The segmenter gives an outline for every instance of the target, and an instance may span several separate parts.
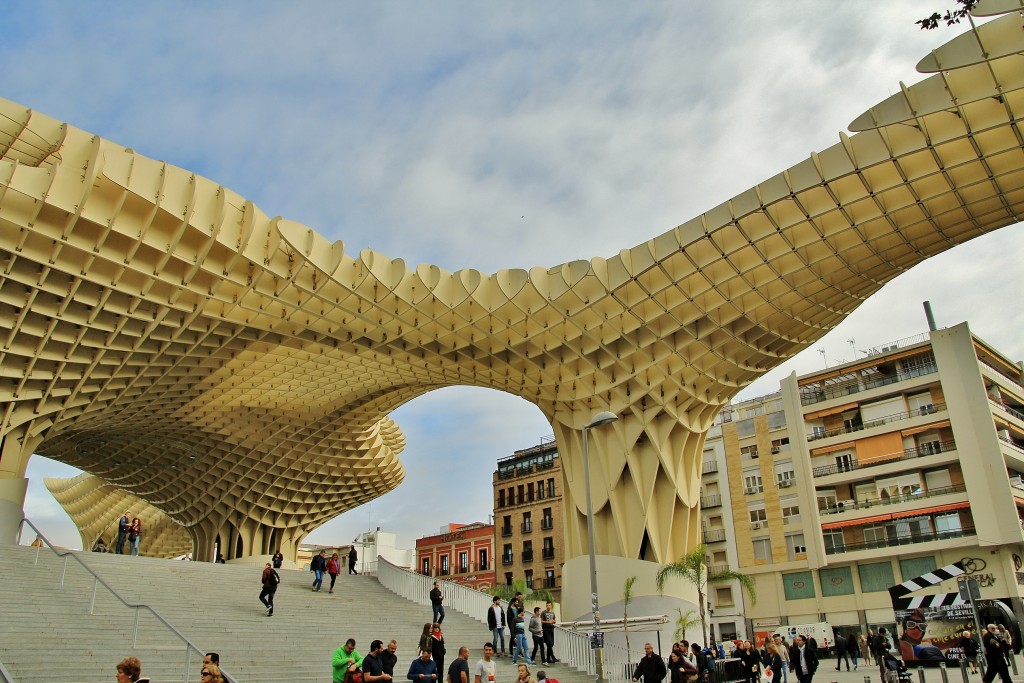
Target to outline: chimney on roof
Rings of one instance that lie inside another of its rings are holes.
[[[935,322],[930,303],[929,301],[924,301],[923,305],[927,321],[929,331],[936,331],[937,328]]]

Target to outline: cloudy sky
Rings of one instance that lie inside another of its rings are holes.
[[[428,261],[450,270],[546,266],[615,253],[663,233],[837,141],[839,132],[867,108],[923,77],[913,69],[919,59],[964,28],[919,31],[913,21],[939,7],[942,0],[880,3],[726,0],[711,3],[477,2],[35,2],[15,0],[0,6],[5,35],[0,45],[0,95],[151,156],[200,173],[255,201],[265,212],[307,224],[354,253],[367,247],[414,264]],[[314,542],[348,541],[367,526],[383,526],[408,543],[448,522],[483,520],[491,510],[490,479],[495,459],[539,442],[553,431],[536,408],[517,398],[486,389],[450,388],[420,398],[393,414],[408,436],[406,481],[391,494],[342,516],[313,533]],[[972,330],[1014,358],[1022,358],[1024,232],[1016,225],[935,258],[892,282],[822,341],[745,390],[747,398],[776,390],[780,376],[850,359],[859,350],[926,331],[921,301],[931,300],[939,326],[969,320]],[[42,477],[75,474],[64,465],[34,457],[26,512],[59,542],[77,547],[78,534],[42,485]]]

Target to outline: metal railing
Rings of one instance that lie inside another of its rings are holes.
[[[801,404],[805,406],[843,396],[850,395],[938,372],[937,364],[931,362],[907,369],[899,369],[896,374],[882,377],[867,379],[860,377],[851,378],[850,380],[821,387],[812,385],[801,388]]]
[[[863,462],[853,459],[848,462],[838,464],[815,467],[812,471],[813,476],[817,477],[879,466],[901,461],[956,450],[956,443],[952,440],[937,442],[928,442],[917,447],[905,449],[901,455],[889,454],[879,456]],[[933,444],[938,443],[938,448]]]
[[[3,683],[14,683],[14,679],[8,670],[7,670],[2,661],[0,661],[0,679],[2,679]]]
[[[966,485],[952,485],[950,486],[931,489],[917,493],[893,496],[886,499],[870,499],[856,502],[852,505],[838,505],[825,507],[819,510],[819,514],[824,515],[838,514],[852,510],[891,505],[908,502],[930,497],[953,493],[966,492]]]
[[[88,613],[94,614],[96,598],[99,587],[101,586],[127,608],[134,611],[134,617],[131,642],[131,649],[136,648],[141,611],[146,611],[171,632],[184,646],[184,666],[182,682],[188,683],[192,652],[198,653],[200,662],[206,650],[199,647],[154,609],[148,605],[140,603],[131,603],[124,598],[81,559],[76,551],[62,551],[57,549],[29,519],[23,517],[18,529],[17,538],[21,537],[25,525],[29,526],[47,548],[57,556],[64,559],[61,571],[59,587],[63,588],[69,557],[75,560],[94,579]],[[44,545],[37,545],[33,565],[37,565]],[[226,681],[235,682],[235,678],[222,669],[220,670]]]
[[[853,424],[843,427],[817,431],[807,435],[807,441],[813,441],[843,434],[852,433],[899,421],[932,414],[946,410],[946,404],[930,404],[914,410],[890,415],[858,424]]]
[[[430,604],[429,595],[434,580],[396,566],[380,556],[378,560],[378,579],[383,586],[400,596],[425,606]],[[555,639],[558,656],[563,663],[591,675],[596,675],[595,661],[589,638],[583,633],[555,626]],[[486,615],[492,604],[493,596],[453,582],[441,581],[447,609],[453,609],[478,621],[486,628]],[[618,673],[626,671],[631,659],[624,648],[611,644],[604,644],[604,658],[606,675],[629,681],[628,675]],[[507,602],[501,600],[502,610],[507,609]]]
[[[975,534],[975,528],[971,526],[965,526],[959,529],[943,531],[889,536],[883,539],[848,544],[844,542],[841,546],[826,547],[826,555],[832,555],[861,550],[885,548],[889,547],[920,543],[937,540],[942,540],[961,537]]]

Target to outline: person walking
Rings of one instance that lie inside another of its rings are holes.
[[[332,557],[326,562],[326,570],[330,577],[329,593],[333,593],[333,589],[338,576],[340,573],[341,567],[338,553],[333,553]]]
[[[445,616],[445,611],[443,605],[443,595],[438,581],[434,581],[432,589],[429,594],[432,608],[432,619],[434,623],[441,624]]]
[[[310,564],[310,571],[314,573],[314,580],[312,586],[312,592],[318,592],[322,589],[323,576],[326,569],[326,564],[325,551],[321,550],[318,555],[313,557]]]
[[[858,657],[860,653],[860,645],[857,634],[854,632],[850,632],[847,637],[847,651],[852,659],[853,669],[855,672],[858,668]]]
[[[666,676],[667,672],[667,668],[665,663],[661,656],[654,653],[653,646],[649,643],[645,643],[644,648],[645,654],[638,664],[633,674],[632,679],[634,683],[642,678],[645,683],[660,683]]]
[[[788,683],[788,674],[790,669],[789,654],[789,646],[786,642],[781,633],[775,633],[772,637],[772,643],[775,647],[778,655],[781,661],[781,671],[775,669],[775,682],[780,680],[784,683]],[[778,677],[781,672],[781,679]]]
[[[1009,650],[1009,643],[1000,636],[996,624],[988,624],[986,632],[983,636],[982,640],[987,668],[982,680],[986,683],[991,683],[998,674],[1003,683],[1013,683],[1009,673],[1006,655]]]
[[[745,640],[742,644],[741,648],[738,654],[743,670],[744,675],[748,683],[759,683],[761,664],[761,659],[758,653],[753,647],[751,641]]]
[[[354,546],[352,546],[349,551],[348,556],[349,575],[358,575],[358,571],[355,569],[357,561],[357,552]]]
[[[533,646],[531,657],[536,663],[539,649],[541,657],[540,661],[545,663],[549,660],[546,656],[542,625],[541,620],[541,607],[535,607],[529,621],[528,629],[531,635]]]
[[[847,638],[840,633],[837,633],[835,638],[836,656],[836,671],[840,671],[843,662],[845,661],[847,671],[851,670],[850,666],[851,666],[847,651],[848,650],[847,643],[848,642]]]
[[[259,598],[266,608],[266,616],[273,616],[274,610],[274,596],[280,581],[280,577],[270,563],[266,563],[261,579],[262,583],[262,589]]]
[[[497,595],[492,598],[492,604],[487,613],[487,621],[488,627],[492,632],[492,650],[500,640],[501,646],[500,651],[494,650],[495,656],[502,656],[506,654],[505,649],[505,638],[504,634],[505,620],[505,611],[501,608],[500,599]]]
[[[516,650],[512,658],[512,664],[517,664],[517,657],[521,655],[529,666],[533,666],[534,662],[529,653],[529,648],[527,644],[526,635],[527,622],[524,607],[521,597],[515,602],[515,618],[514,625],[516,644]]]
[[[976,641],[972,636],[970,630],[963,630],[958,644],[963,654],[964,658],[971,668],[971,674],[978,674],[978,669],[977,656],[979,651],[979,647]]]
[[[790,668],[796,675],[799,683],[811,683],[813,677],[817,669],[819,663],[815,650],[808,642],[805,636],[801,635],[794,636],[794,643],[790,650]]]
[[[272,557],[273,568],[278,569],[282,568],[284,557],[279,547],[276,552]]]
[[[469,647],[463,646],[459,649],[457,658],[451,663],[448,669],[446,683],[471,683],[470,678],[468,659],[469,653]]]

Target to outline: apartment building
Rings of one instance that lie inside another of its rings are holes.
[[[1024,487],[1024,374],[1020,365],[971,334],[967,323],[872,348],[857,360],[803,376],[785,378],[779,394],[737,404],[723,414],[705,443],[702,516],[711,564],[725,563],[755,577],[758,599],[754,605],[734,586],[713,586],[711,598],[715,636],[754,637],[783,624],[826,621],[843,632],[897,624],[887,590],[890,586],[962,559],[982,586],[982,599],[1001,602],[1021,619]],[[924,593],[956,592],[956,582],[947,580]],[[992,619],[999,621],[995,603],[986,603]]]
[[[561,464],[555,442],[551,439],[531,448],[517,451],[511,456],[499,460],[497,469],[493,474],[495,531],[495,548],[499,549],[498,582],[510,586],[515,579],[523,579],[529,588],[549,590],[557,602],[561,588],[561,567],[564,560],[563,541],[564,537]]]
[[[486,591],[495,586],[494,545],[494,525],[479,522],[470,524],[449,523],[439,533],[422,537],[416,540],[415,546],[417,571],[422,574],[456,582],[477,590]]]

